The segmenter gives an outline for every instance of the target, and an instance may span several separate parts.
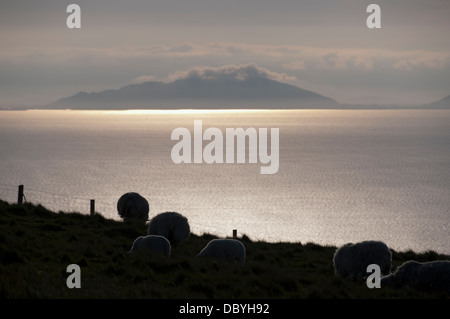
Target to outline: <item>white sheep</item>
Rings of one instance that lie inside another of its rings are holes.
[[[381,278],[381,287],[386,286],[393,288],[412,288],[428,292],[445,291],[450,294],[450,261],[446,260],[440,260],[422,263],[416,261],[410,260],[399,266],[395,272],[387,276]]]
[[[156,235],[148,235],[146,236],[139,236],[134,242],[129,252],[129,253],[133,253],[145,251],[157,254],[161,254],[169,258],[171,254],[171,246],[169,241],[165,237]]]
[[[376,264],[380,267],[381,275],[387,275],[391,269],[392,254],[385,243],[378,241],[363,241],[355,244],[349,243],[344,245],[337,249],[333,257],[333,262],[335,274],[344,278],[351,280],[367,276],[367,266],[371,264]]]
[[[213,239],[203,248],[197,256],[202,257],[213,257],[225,260],[237,262],[244,263],[246,258],[246,251],[245,247],[241,241],[234,239]]]
[[[148,235],[160,235],[166,237],[169,241],[173,247],[178,247],[177,246],[188,238],[190,234],[190,227],[187,218],[180,214],[176,212],[164,212],[166,213],[161,213],[152,218],[149,224],[147,232]]]
[[[117,203],[117,209],[119,216],[125,220],[135,219],[144,221],[144,222],[148,220],[149,206],[148,201],[143,197],[139,194],[134,192],[129,192],[122,195],[119,199]]]

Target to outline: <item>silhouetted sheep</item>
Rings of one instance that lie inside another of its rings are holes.
[[[392,254],[385,243],[378,241],[364,241],[355,244],[349,243],[342,246],[336,250],[333,259],[335,274],[347,279],[351,280],[367,276],[367,266],[371,264],[377,264],[380,268],[381,274],[384,275],[390,274]]]
[[[244,245],[239,240],[233,239],[213,239],[205,246],[197,256],[200,257],[213,257],[225,260],[237,262],[244,263],[246,258],[246,250]]]
[[[134,242],[129,252],[129,253],[133,253],[145,251],[152,253],[161,254],[169,258],[171,254],[171,246],[169,241],[165,237],[156,235],[149,235],[147,236],[139,236]]]
[[[176,247],[189,237],[190,233],[190,229],[188,219],[182,215],[176,212],[164,212],[166,213],[161,213],[152,218],[149,224],[147,234],[150,235],[159,235],[163,236],[168,239],[172,246],[172,247]]]
[[[148,220],[149,209],[149,205],[147,200],[139,194],[134,192],[126,193],[120,197],[117,203],[117,209],[119,216],[125,220],[130,220],[132,219],[146,221]]]
[[[397,268],[395,272],[387,276],[381,278],[381,287],[386,286],[393,288],[412,288],[427,292],[445,291],[450,294],[450,261],[444,260],[440,260],[422,263],[412,260],[406,262]]]

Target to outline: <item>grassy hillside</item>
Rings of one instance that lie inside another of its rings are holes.
[[[239,239],[246,245],[247,262],[243,265],[195,257],[213,236],[209,234],[198,235],[192,234],[188,240],[173,250],[170,258],[145,255],[131,255],[127,254],[135,238],[146,233],[146,225],[142,224],[109,220],[99,215],[92,216],[76,213],[52,212],[39,205],[26,204],[18,205],[0,201],[0,298],[249,298],[253,299],[272,298],[434,298],[449,297],[442,293],[428,294],[412,290],[368,289],[364,281],[349,282],[335,276],[332,264],[332,257],[336,247],[318,245],[311,243],[272,243],[251,241],[246,235]],[[418,254],[411,251],[401,252],[393,251],[393,269],[407,260],[429,261],[450,258],[433,252]],[[66,267],[70,264],[78,264],[81,269],[81,289],[69,289],[66,285],[67,274]]]

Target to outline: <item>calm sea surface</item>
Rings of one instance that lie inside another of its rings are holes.
[[[124,192],[135,191],[147,198],[150,204],[150,217],[163,211],[176,211],[188,217],[193,233],[200,234],[206,232],[221,236],[231,236],[233,228],[255,240],[305,242],[336,245],[370,239],[381,240],[396,250],[433,250],[450,255],[450,111],[442,110],[360,110],[281,110],[275,111],[6,111],[0,112],[0,198],[12,202],[17,201],[17,185],[24,184],[26,201],[41,204],[52,210],[89,212],[89,199],[96,199],[96,211],[108,218],[119,219],[116,208],[117,201]],[[260,175],[260,168],[263,164],[174,164],[171,158],[172,147],[178,142],[170,140],[172,131],[179,127],[186,127],[193,133],[194,120],[202,120],[204,129],[215,126],[225,134],[226,128],[279,128],[279,171],[272,175]]]

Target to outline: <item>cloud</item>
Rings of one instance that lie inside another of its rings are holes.
[[[322,56],[318,66],[321,68],[335,69],[338,70],[347,69],[347,65],[346,60],[343,56],[338,54],[339,53],[329,53]]]
[[[226,43],[210,42],[202,44],[195,44],[187,43],[169,46],[165,45],[157,45],[145,47],[87,48],[68,49],[63,47],[59,48],[46,48],[26,50],[15,50],[7,49],[0,51],[0,62],[11,63],[19,65],[34,63],[57,66],[62,64],[71,65],[90,65],[112,67],[135,61],[164,61],[172,64],[179,58],[183,58],[186,64],[198,63],[197,61],[208,61],[208,65],[230,64],[237,65],[243,61],[273,66],[276,64],[283,69],[296,70],[315,69],[338,70],[355,70],[370,71],[379,68],[397,70],[409,70],[417,68],[440,69],[450,65],[450,51],[403,50],[405,51],[374,49],[365,49],[351,48],[347,49],[335,48],[324,48],[290,45],[256,45],[240,43]],[[264,74],[271,74],[266,69]],[[218,63],[221,61],[229,61],[225,63]]]
[[[283,64],[282,67],[286,69],[297,70],[305,70],[306,68],[305,63],[306,62],[297,60],[289,63]]]
[[[181,44],[183,45],[174,46],[169,49],[170,52],[178,52],[182,53],[191,52],[193,50],[193,46],[189,44]]]
[[[288,82],[297,80],[295,76],[290,76],[284,73],[277,73],[258,66],[255,64],[248,64],[244,65],[228,65],[220,67],[197,67],[184,71],[174,73],[169,76],[169,80],[188,79],[217,80],[234,80],[243,81],[261,78],[265,78],[275,80],[281,82]]]
[[[439,53],[424,52],[416,53],[412,52],[402,56],[392,63],[392,67],[397,70],[403,70],[426,69],[441,69],[449,65],[450,65],[450,53],[444,54],[446,53],[437,54]]]
[[[316,66],[321,69],[338,70],[363,70],[361,71],[373,70],[374,66],[374,55],[369,53],[370,52],[346,51],[346,50],[323,54],[316,62]]]
[[[181,42],[171,45],[162,44],[135,46],[109,47],[81,47],[73,48],[64,46],[32,48],[32,46],[22,48],[6,47],[0,51],[0,93],[3,101],[23,100],[24,92],[28,93],[30,106],[38,99],[53,99],[80,91],[97,91],[129,84],[131,78],[133,83],[139,83],[156,80],[167,82],[187,77],[247,79],[251,77],[267,78],[291,84],[335,98],[343,102],[351,100],[347,97],[355,95],[355,90],[366,90],[374,96],[385,96],[396,89],[391,95],[402,96],[406,94],[414,101],[422,96],[428,100],[435,96],[448,96],[448,88],[450,64],[450,51],[377,49],[359,48],[320,47],[293,45],[277,45],[222,42],[192,43]]]
[[[156,77],[151,75],[144,75],[137,77],[132,80],[133,85],[134,84],[138,84],[150,81],[156,81]]]

